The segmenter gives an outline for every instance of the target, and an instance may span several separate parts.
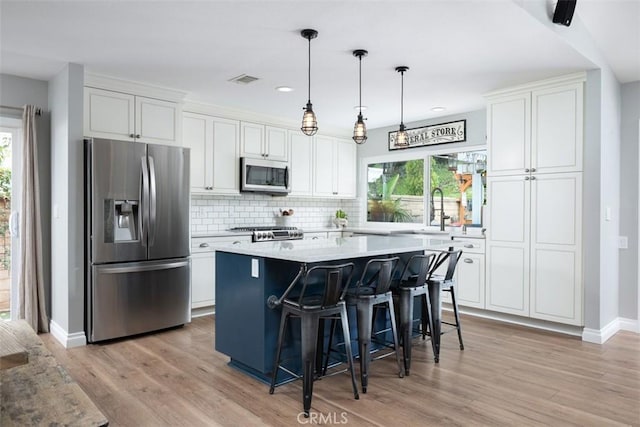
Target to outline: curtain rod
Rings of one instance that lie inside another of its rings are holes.
[[[16,107],[4,105],[0,105],[0,108],[10,109],[14,110],[18,110],[22,111],[25,109],[22,107]],[[40,116],[41,114],[41,109],[37,107],[36,110],[36,115]]]

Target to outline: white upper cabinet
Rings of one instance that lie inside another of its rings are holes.
[[[323,197],[352,198],[356,196],[356,149],[355,144],[351,141],[322,136],[316,136],[314,144],[314,196]]]
[[[531,171],[541,173],[572,172],[582,171],[583,145],[583,83],[573,84],[532,91]]]
[[[579,78],[570,81],[558,81],[548,86],[534,85],[530,90],[508,91],[490,96],[488,100],[487,114],[488,176],[492,176],[537,173],[576,172],[582,170],[583,120],[583,81]]]
[[[184,146],[191,148],[191,187],[193,193],[218,194],[239,194],[239,121],[192,113],[183,113],[183,140]]]
[[[488,176],[520,174],[528,172],[530,161],[530,114],[531,98],[530,93],[526,92],[497,99],[490,101],[487,107],[487,126]]]
[[[313,141],[312,137],[307,136],[298,131],[288,131],[291,178],[291,196],[312,196],[313,190],[312,183],[313,185]]]
[[[84,87],[84,136],[135,141],[168,145],[181,145],[180,136],[180,119],[181,108],[178,103],[92,87]]]
[[[356,144],[351,140],[344,140],[336,139],[337,169],[336,186],[339,197],[347,198],[356,198],[356,185],[357,151]]]
[[[241,122],[241,156],[245,157],[283,161],[288,161],[288,152],[287,131],[286,129],[246,122]]]

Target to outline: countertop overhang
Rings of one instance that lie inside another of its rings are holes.
[[[295,240],[272,242],[243,243],[230,246],[215,247],[216,251],[259,257],[283,260],[304,263],[311,263],[388,255],[429,250],[444,250],[457,244],[444,236],[438,238],[423,236],[376,236],[357,236],[340,238],[307,240]]]

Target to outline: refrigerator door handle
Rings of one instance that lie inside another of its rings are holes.
[[[112,274],[131,273],[149,271],[166,270],[184,267],[189,265],[189,260],[181,260],[181,261],[158,263],[154,263],[150,265],[148,263],[142,264],[129,263],[126,265],[100,266],[100,273],[107,274]]]
[[[156,233],[157,202],[156,183],[156,177],[154,159],[152,156],[149,156],[149,170],[150,183],[149,214],[150,218],[149,225],[149,246],[152,246],[154,242]]]
[[[141,205],[140,209],[142,213],[139,217],[139,225],[142,245],[146,247],[147,243],[146,233],[148,233],[147,228],[149,224],[148,210],[149,200],[149,174],[147,165],[146,156],[141,156],[141,168],[142,186]]]

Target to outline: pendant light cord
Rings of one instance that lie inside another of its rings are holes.
[[[311,38],[309,38],[308,41],[308,103],[310,103],[310,87],[311,69],[311,63],[310,50]]]
[[[361,88],[361,80],[362,82],[361,75],[361,67],[362,55],[359,55],[359,110],[360,116],[362,111]]]
[[[403,85],[403,81],[404,71],[401,71],[401,125],[403,125],[403,92],[404,94]]]

